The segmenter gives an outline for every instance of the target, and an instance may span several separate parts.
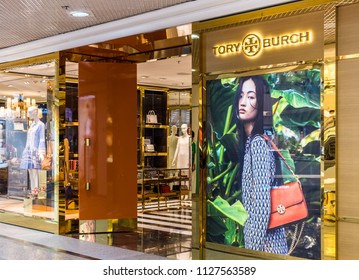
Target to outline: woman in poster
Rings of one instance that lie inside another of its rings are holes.
[[[275,159],[270,146],[259,134],[263,134],[263,106],[264,94],[269,94],[269,87],[265,79],[261,76],[249,76],[241,78],[234,100],[234,113],[241,147],[240,160],[240,173],[239,178],[242,189],[242,202],[244,207],[248,214],[248,218],[244,225],[244,244],[246,249],[258,250],[278,254],[288,254],[288,247],[284,228],[279,228],[272,230],[267,230],[270,214],[270,187],[273,183],[275,176]]]

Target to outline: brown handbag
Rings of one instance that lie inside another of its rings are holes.
[[[52,143],[53,142],[49,141],[47,143],[47,153],[43,160],[42,159],[41,165],[41,169],[46,170],[51,170],[52,168]]]
[[[308,217],[308,211],[304,195],[302,189],[301,184],[299,180],[277,147],[266,135],[262,135],[264,139],[270,142],[274,150],[276,151],[283,161],[296,180],[295,182],[291,182],[278,186],[273,186],[270,191],[271,197],[271,212],[268,227],[268,229],[272,229],[285,226],[302,221]]]
[[[46,155],[44,159],[42,161],[41,166],[43,170],[51,170],[52,168],[52,156],[50,155]]]

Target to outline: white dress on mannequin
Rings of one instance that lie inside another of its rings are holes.
[[[191,150],[190,151],[191,145],[190,136],[188,135],[187,130],[188,128],[186,124],[182,124],[181,128],[182,134],[178,139],[177,145],[174,157],[172,163],[172,165],[176,166],[176,168],[190,168]]]
[[[27,135],[27,139],[25,147],[23,151],[20,168],[24,169],[28,169],[30,181],[30,185],[32,193],[39,189],[39,177],[38,170],[41,169],[41,163],[44,158],[46,153],[45,136],[45,124],[39,119],[38,114],[38,108],[33,106],[28,109],[28,115],[32,122],[28,130]]]
[[[172,135],[168,136],[167,142],[168,146],[168,154],[167,167],[170,168],[172,167],[172,164],[176,149],[178,141],[178,137],[176,136],[177,128],[174,124],[171,128],[171,134]]]

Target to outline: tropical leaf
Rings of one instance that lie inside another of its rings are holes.
[[[234,162],[238,162],[239,160],[239,141],[237,135],[234,133],[230,133],[223,135],[219,140],[220,142],[223,146],[225,150],[226,156],[224,156],[230,160],[228,161]]]
[[[275,89],[271,91],[271,96],[274,98],[284,98],[288,103],[289,104],[295,108],[300,108],[307,107],[311,108],[320,109],[320,101],[312,98],[313,97],[308,94],[296,91],[295,89],[281,90],[277,90]]]
[[[245,225],[244,224],[248,217],[248,215],[244,208],[242,204],[239,200],[234,203],[235,204],[230,205],[226,200],[219,196],[217,196],[217,197],[213,202],[209,200],[208,201],[208,209],[209,213],[215,214],[217,211],[219,212],[226,217],[231,219],[241,225]]]
[[[235,222],[231,219],[226,219],[225,224],[227,228],[227,230],[224,234],[224,243],[227,245],[231,245],[236,241],[237,237],[237,226],[236,222]]]
[[[236,89],[236,79],[229,79],[221,80],[215,80],[207,81],[207,111],[209,112],[208,117],[211,119],[207,120],[213,125],[213,130],[218,138],[222,137],[225,132],[226,121],[224,121],[228,119],[228,111],[233,102]],[[232,124],[231,120],[227,125]]]
[[[207,222],[207,233],[213,236],[217,236],[224,235],[227,230],[228,230],[223,218],[216,216],[209,216]],[[210,223],[208,223],[208,221],[210,218]]]
[[[320,124],[321,120],[320,115],[320,110],[316,109],[308,108],[295,108],[290,105],[289,105],[285,107],[285,109],[279,114],[281,114],[282,124],[287,127],[289,128],[294,127],[302,127],[310,125],[316,128],[320,128]]]
[[[311,132],[311,133],[307,135],[302,139],[300,143],[302,147],[304,147],[309,143],[313,142],[314,141],[319,141],[320,139],[320,137],[321,129],[318,129]]]

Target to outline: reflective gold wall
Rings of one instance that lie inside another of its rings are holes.
[[[257,23],[262,25],[273,19],[289,18],[294,15],[304,15],[316,12],[324,13],[323,32],[322,58],[315,61],[296,61],[306,64],[316,65],[321,69],[323,83],[321,103],[321,119],[322,124],[321,143],[322,154],[321,159],[321,170],[320,181],[321,197],[319,202],[321,210],[321,259],[338,259],[337,238],[337,197],[336,130],[336,113],[337,109],[336,84],[336,47],[335,43],[337,38],[336,21],[337,6],[347,5],[341,1],[299,1],[301,2],[263,10],[246,13],[240,15],[193,24],[193,65],[196,70],[193,75],[194,88],[198,88],[200,99],[199,121],[200,133],[200,162],[202,167],[200,195],[194,204],[198,203],[197,209],[194,208],[193,222],[198,224],[193,236],[193,257],[200,259],[271,259],[276,258],[280,259],[289,258],[285,256],[271,255],[258,252],[254,252],[217,244],[206,241],[206,170],[206,147],[207,143],[205,127],[207,119],[206,110],[206,80],[216,77],[243,73],[243,75],[250,73],[266,73],[266,67],[257,68],[244,65],[236,71],[228,73],[219,71],[212,73],[206,72],[206,47],[204,43],[204,35],[208,32],[224,30],[238,26]],[[283,63],[279,65],[270,65],[271,68],[293,66],[292,63]],[[300,23],[296,28],[300,29]]]

